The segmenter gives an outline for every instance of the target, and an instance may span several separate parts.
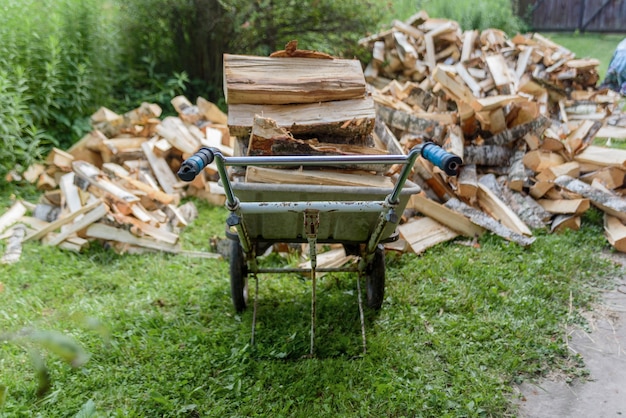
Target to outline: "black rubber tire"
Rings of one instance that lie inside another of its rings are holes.
[[[238,240],[231,241],[230,256],[230,272],[231,296],[234,307],[237,312],[241,312],[246,309],[248,298],[248,283],[247,276],[248,274],[246,262],[245,262],[243,250]]]
[[[375,251],[373,259],[367,267],[365,272],[366,282],[366,303],[368,307],[377,310],[381,308],[384,299],[385,283],[386,272],[385,269],[385,257],[384,248],[379,245]]]

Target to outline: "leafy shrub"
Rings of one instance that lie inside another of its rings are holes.
[[[128,91],[122,94],[142,91],[149,86],[148,82],[157,80],[160,85],[177,78],[175,74],[187,74],[189,79],[186,94],[191,98],[201,95],[218,103],[223,100],[222,85],[222,58],[224,53],[264,55],[283,48],[288,41],[298,39],[300,49],[314,49],[340,56],[353,58],[357,53],[356,40],[370,31],[375,31],[380,17],[377,13],[381,7],[386,10],[388,6],[372,0],[305,0],[301,1],[283,0],[198,0],[192,1],[138,0],[131,2],[118,0],[121,12],[119,23],[124,41],[123,64],[131,70],[146,68],[148,62],[150,70],[149,78],[142,80],[139,74],[129,74]]]
[[[107,19],[112,15],[107,9],[108,4],[95,0],[5,0],[0,19],[0,131],[5,145],[0,153],[0,175],[4,173],[15,164],[27,165],[49,150],[51,146],[66,147],[89,128],[88,117],[109,95],[112,75],[110,69],[115,59],[115,32]]]

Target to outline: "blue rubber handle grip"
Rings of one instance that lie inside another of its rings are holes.
[[[448,152],[434,143],[430,142],[423,144],[421,154],[424,158],[443,170],[447,175],[456,176],[462,163],[462,159],[456,155]]]
[[[191,181],[208,165],[214,160],[214,153],[210,148],[202,147],[194,154],[182,163],[177,173],[179,178],[184,181]]]

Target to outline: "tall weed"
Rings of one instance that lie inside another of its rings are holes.
[[[93,0],[5,0],[0,18],[0,125],[4,146],[0,154],[0,174],[4,174],[15,163],[25,166],[46,152],[53,146],[68,147],[89,128],[88,117],[100,105],[104,105],[110,95],[110,88],[116,54],[116,32],[110,19],[111,15],[110,3]]]
[[[404,19],[421,10],[425,10],[430,17],[451,19],[457,21],[463,30],[496,28],[504,31],[511,35],[528,30],[523,21],[514,12],[512,0],[483,0],[479,1],[465,0],[452,1],[446,0],[394,0],[392,9],[395,14],[392,18]]]

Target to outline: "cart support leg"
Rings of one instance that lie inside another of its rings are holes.
[[[362,274],[359,272],[357,279],[357,296],[359,312],[361,325],[361,330],[363,350],[364,355],[367,353],[366,336],[365,324],[363,306],[362,304],[361,281]]]
[[[304,210],[304,229],[306,233],[309,246],[309,250],[311,263],[312,297],[311,302],[311,320],[310,343],[310,356],[314,355],[315,330],[316,314],[316,273],[317,255],[316,251],[318,227],[319,227],[319,210]]]
[[[255,335],[256,321],[258,302],[258,292],[259,288],[258,277],[256,273],[253,273],[253,277],[255,282],[255,289],[253,305],[253,316],[252,320],[251,339],[251,346],[254,346],[255,340]]]

